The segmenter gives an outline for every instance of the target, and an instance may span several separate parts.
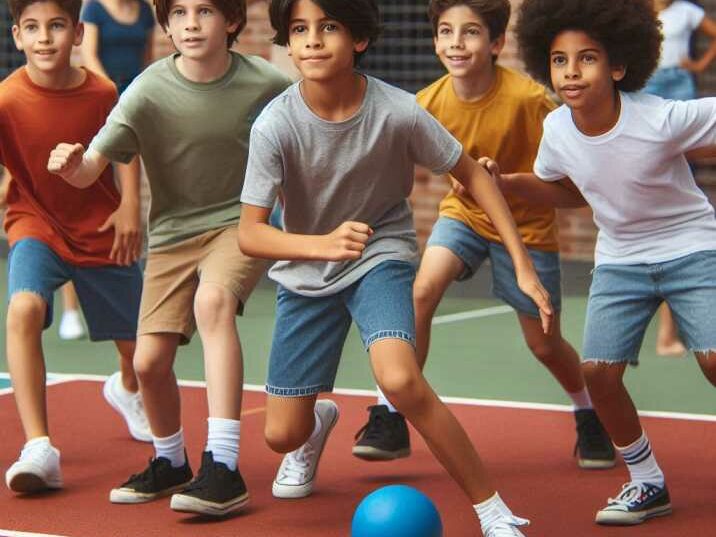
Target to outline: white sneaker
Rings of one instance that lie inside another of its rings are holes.
[[[63,313],[58,331],[59,333],[59,337],[64,340],[75,340],[84,338],[86,335],[86,331],[81,319],[79,311],[75,310],[68,310]]]
[[[6,483],[9,489],[18,493],[31,493],[49,489],[60,489],[63,485],[60,467],[60,452],[51,445],[48,437],[34,439],[25,444],[18,459],[7,471],[5,475]]]
[[[516,527],[529,525],[529,520],[517,517],[513,515],[508,516],[506,515],[497,523],[490,527],[487,531],[483,530],[484,537],[525,537],[525,535]]]
[[[329,434],[337,422],[339,415],[338,407],[333,401],[325,399],[316,401],[315,410],[321,420],[321,429],[317,438],[308,440],[305,444],[298,449],[285,455],[278,471],[272,487],[273,496],[279,498],[300,498],[310,495],[312,492],[317,473],[318,464]]]
[[[148,442],[152,442],[152,436],[150,427],[145,412],[141,395],[139,392],[133,394],[129,392],[123,387],[120,372],[116,372],[105,381],[103,389],[103,394],[108,403],[123,417],[133,438],[139,441]]]

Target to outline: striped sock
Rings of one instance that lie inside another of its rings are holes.
[[[632,482],[644,483],[648,483],[656,485],[660,487],[664,487],[664,474],[658,465],[653,453],[650,442],[643,431],[641,437],[629,446],[623,447],[615,446],[621,454],[629,470]]]

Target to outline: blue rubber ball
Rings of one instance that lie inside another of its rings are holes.
[[[425,494],[411,487],[403,485],[391,485],[376,490],[365,497],[358,506],[352,519],[351,537],[442,537],[443,533],[441,518],[434,504]]]

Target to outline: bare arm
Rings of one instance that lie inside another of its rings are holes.
[[[12,178],[9,172],[6,168],[3,168],[2,177],[0,181],[0,209],[3,209],[7,207],[7,195],[10,183]]]
[[[694,73],[700,73],[706,70],[716,57],[716,21],[705,15],[697,30],[707,36],[710,40],[709,46],[702,56],[695,60],[687,59],[682,62],[682,67]]]
[[[267,223],[272,209],[242,203],[242,210],[239,225],[238,238],[240,250],[247,255],[260,258],[284,260],[320,260],[333,261],[359,259],[373,230],[366,224],[357,222],[346,222],[327,235],[305,235],[288,233],[277,229]]]
[[[547,292],[539,282],[531,259],[522,241],[509,208],[497,184],[483,166],[463,152],[457,164],[450,172],[454,178],[466,187],[472,197],[485,211],[495,227],[511,257],[514,265],[519,287],[525,293],[537,304],[542,320],[543,330],[547,333],[551,332],[552,323],[552,310]]]
[[[689,161],[704,159],[712,159],[716,158],[716,145],[712,146],[707,146],[695,149],[690,151],[686,153],[686,156]]]
[[[92,150],[86,152],[82,144],[74,144],[60,143],[51,153],[48,162],[47,168],[49,172],[58,175],[70,184],[78,188],[87,188],[95,182],[109,163],[108,159],[96,151]]]
[[[84,22],[84,35],[81,47],[81,55],[84,66],[96,73],[109,78],[99,58],[99,30],[96,24]]]
[[[577,208],[589,205],[574,184],[568,177],[558,181],[548,182],[540,180],[534,173],[517,173],[515,174],[505,174],[501,176],[501,186],[502,190],[539,204],[548,205],[558,208]]]

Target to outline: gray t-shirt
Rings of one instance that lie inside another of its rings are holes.
[[[329,233],[345,221],[366,222],[374,231],[361,258],[353,261],[334,262],[316,261],[278,261],[269,272],[270,277],[289,290],[305,296],[323,296],[335,294],[358,280],[376,265],[387,260],[417,261],[418,251],[411,210],[407,200],[413,185],[414,165],[421,165],[439,174],[448,172],[455,166],[462,152],[462,146],[436,119],[417,104],[413,95],[368,76],[364,103],[354,116],[344,121],[330,122],[322,119],[312,112],[301,97],[300,83],[295,83],[266,107],[252,128],[247,172],[241,199],[242,203],[271,208],[280,190],[284,204],[284,229],[291,233],[317,235]]]
[[[128,162],[137,154],[141,155],[147,173],[151,195],[151,206],[149,214],[149,248],[155,248],[176,243],[207,231],[236,223],[240,214],[240,197],[248,154],[248,145],[251,126],[265,104],[291,84],[290,80],[261,58],[232,53],[232,63],[226,74],[218,80],[208,83],[195,83],[182,76],[175,64],[176,54],[158,61],[146,69],[125,91],[103,127],[89,146],[112,161]]]

